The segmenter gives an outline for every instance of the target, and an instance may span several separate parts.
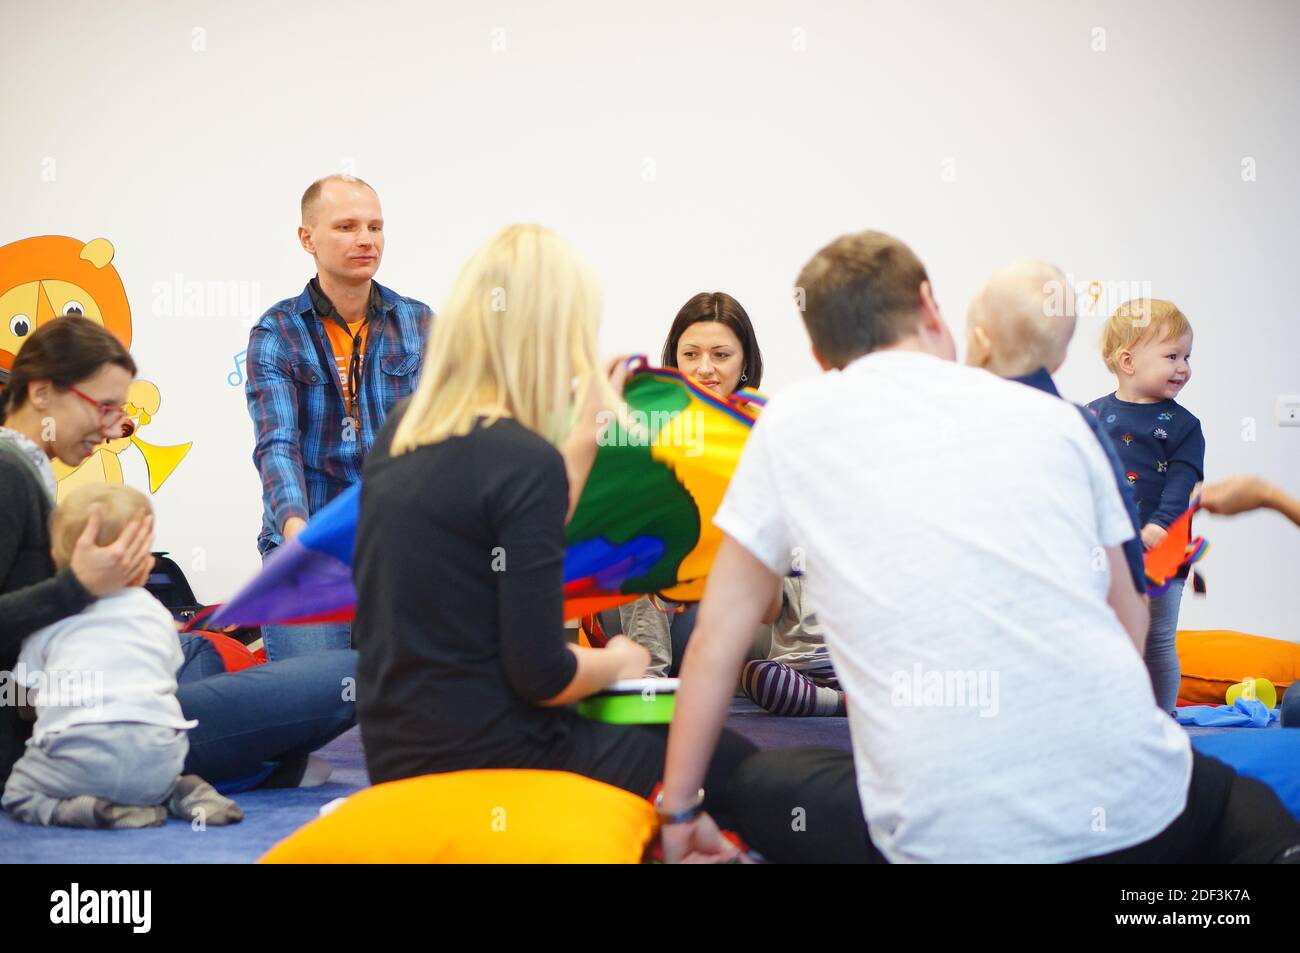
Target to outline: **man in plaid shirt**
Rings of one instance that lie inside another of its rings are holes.
[[[263,558],[302,529],[311,515],[360,478],[364,457],[391,407],[415,389],[432,313],[422,302],[399,295],[373,281],[384,249],[382,210],[375,190],[357,178],[335,174],[313,183],[303,196],[299,242],[316,261],[317,275],[298,296],[273,305],[252,328],[248,345],[246,396],[255,431],[254,461],[263,483],[263,522],[257,545]],[[269,659],[350,645],[349,625],[290,626],[264,626],[264,641]]]

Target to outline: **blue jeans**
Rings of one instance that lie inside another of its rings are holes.
[[[298,656],[334,650],[346,650],[351,648],[351,632],[349,623],[320,623],[303,625],[265,625],[261,627],[264,647],[268,661],[274,662]],[[273,548],[262,557],[264,562],[275,549]]]
[[[1145,648],[1144,657],[1151,680],[1157,705],[1162,711],[1171,712],[1175,709],[1180,686],[1181,672],[1176,649],[1176,636],[1180,604],[1186,580],[1175,580],[1164,594],[1150,600],[1150,622]]]
[[[177,696],[185,717],[200,722],[189,734],[189,752],[183,773],[195,773],[214,784],[270,773],[269,764],[283,777],[300,776],[308,755],[356,724],[355,695],[356,653],[350,650],[299,656],[226,674],[218,652],[201,636],[181,635],[182,648],[186,659],[179,671]]]
[[[349,623],[320,623],[303,625],[265,625],[261,627],[264,648],[269,662],[285,660],[290,658],[336,650],[348,650],[351,646],[351,629]]]

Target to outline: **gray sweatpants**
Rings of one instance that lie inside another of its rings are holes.
[[[671,633],[672,616],[655,606],[647,596],[618,607],[623,633],[633,641],[645,647],[650,655],[650,662],[645,673],[646,677],[662,678],[666,676],[673,660]]]
[[[39,744],[29,743],[6,782],[0,804],[20,821],[49,826],[59,801],[81,795],[94,795],[116,804],[146,806],[164,804],[170,796],[181,773],[188,750],[187,732],[173,728],[139,723],[117,722],[78,725],[44,736]]]

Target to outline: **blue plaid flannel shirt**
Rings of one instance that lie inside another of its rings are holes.
[[[376,283],[383,302],[379,313],[371,317],[361,370],[358,424],[349,423],[332,347],[305,287],[301,294],[273,305],[250,331],[246,362],[246,396],[255,431],[254,461],[263,486],[263,524],[258,540],[259,553],[265,554],[283,542],[280,529],[290,517],[308,518],[361,477],[363,460],[391,408],[415,389],[433,312],[422,302],[399,295]]]

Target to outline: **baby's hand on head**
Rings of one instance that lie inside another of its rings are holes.
[[[1154,523],[1149,523],[1141,529],[1141,537],[1143,544],[1146,549],[1151,549],[1158,545],[1164,539],[1168,531]]]

